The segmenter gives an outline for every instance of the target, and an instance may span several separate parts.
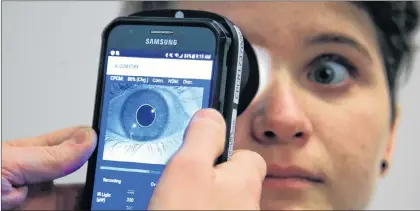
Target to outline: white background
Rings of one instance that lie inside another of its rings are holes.
[[[2,85],[3,90],[2,101],[2,140],[38,135],[45,132],[75,125],[91,125],[92,120],[99,53],[102,29],[117,15],[120,9],[120,3],[111,1],[105,2],[82,1],[14,2],[3,2],[2,21],[2,73],[3,78]],[[387,179],[380,181],[377,193],[372,204],[372,209],[420,209],[420,139],[418,138],[420,113],[420,101],[419,97],[420,85],[420,57],[417,56],[410,82],[399,96],[402,104],[402,118],[401,127],[398,134],[397,146],[391,171]],[[56,183],[81,183],[85,181],[86,167],[85,166],[75,173],[56,181]]]

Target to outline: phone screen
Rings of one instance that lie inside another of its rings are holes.
[[[216,41],[213,33],[209,29],[196,27],[136,26],[129,25],[115,27],[110,33],[106,50],[101,116],[100,123],[100,133],[98,137],[98,147],[91,210],[133,210],[146,209],[153,191],[166,164],[181,146],[184,132],[190,120],[195,112],[202,108],[209,107],[211,87],[211,81],[213,73],[215,45]],[[158,30],[166,30],[173,31],[172,35],[150,33]]]

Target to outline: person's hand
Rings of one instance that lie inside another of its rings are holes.
[[[235,151],[230,160],[224,163],[214,166],[215,159],[222,154],[225,142],[226,125],[222,117],[217,111],[209,109],[205,109],[196,113],[189,125],[184,136],[184,144],[169,162],[163,173],[157,186],[153,193],[149,206],[149,210],[259,210],[262,185],[264,179],[266,175],[266,164],[262,157],[254,152],[243,150]]]
[[[2,199],[1,197],[2,209],[6,210],[15,208],[21,205],[27,197],[28,189],[28,185],[30,188],[33,184],[46,183],[50,183],[55,179],[65,176],[79,169],[90,157],[96,146],[96,133],[90,128],[76,127],[78,128],[70,128],[43,135],[35,138],[31,138],[2,142],[2,179],[1,183]],[[55,201],[50,203],[56,203]]]

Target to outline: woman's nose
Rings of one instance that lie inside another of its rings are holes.
[[[278,79],[277,81],[272,81],[271,85],[266,88],[264,96],[257,106],[259,110],[252,123],[252,132],[261,143],[265,144],[272,143],[285,144],[298,142],[302,145],[302,141],[308,140],[312,133],[312,126],[310,121],[302,108],[307,106],[301,106],[297,94],[300,94],[290,81]]]

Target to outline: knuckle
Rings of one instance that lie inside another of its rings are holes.
[[[2,180],[4,179],[8,181],[12,184],[17,185],[23,184],[24,180],[22,177],[22,173],[24,168],[23,164],[21,164],[14,154],[18,154],[17,152],[11,149],[10,151],[5,153],[7,155],[3,155],[2,160],[2,170],[1,172],[2,176]]]
[[[3,180],[5,180],[12,184],[16,183],[17,184],[23,183],[23,182],[19,175],[19,167],[20,166],[16,165],[3,164],[1,173],[2,175],[2,185],[3,183],[4,185]]]
[[[57,162],[64,159],[60,159],[60,157],[66,157],[66,155],[59,151],[57,147],[42,147],[43,154],[45,165],[42,165],[49,168],[55,171],[65,169],[67,163],[65,162]],[[69,158],[72,158],[70,155]]]

